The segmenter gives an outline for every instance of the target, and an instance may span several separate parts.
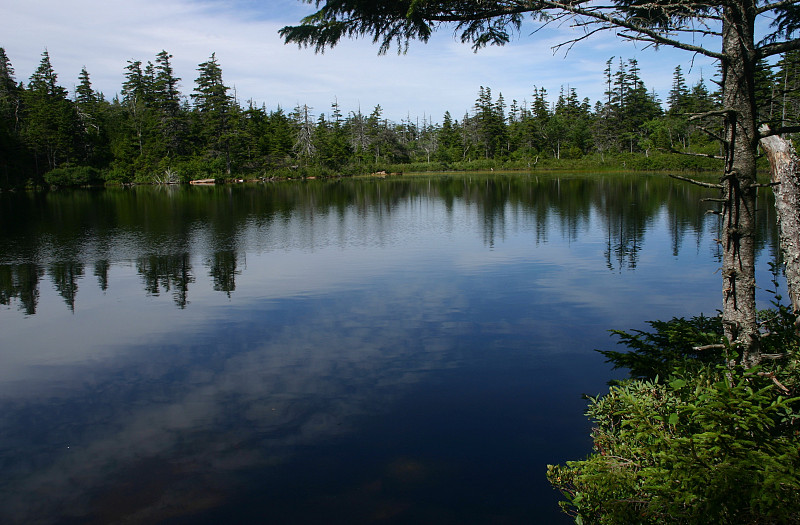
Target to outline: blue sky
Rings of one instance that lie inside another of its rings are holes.
[[[215,52],[221,66],[225,83],[234,88],[242,105],[249,99],[272,110],[279,106],[289,110],[299,104],[307,104],[315,115],[330,112],[330,104],[337,99],[344,112],[360,109],[368,114],[379,103],[390,120],[433,118],[438,123],[447,109],[458,119],[473,106],[480,86],[489,86],[496,97],[501,92],[507,102],[530,100],[534,86],[545,87],[553,100],[562,86],[576,87],[579,97],[589,97],[593,103],[602,97],[604,64],[609,58],[638,59],[644,83],[664,100],[669,91],[675,66],[680,64],[690,84],[715,72],[712,60],[673,49],[650,50],[622,42],[611,34],[598,35],[576,45],[565,57],[563,50],[554,54],[551,47],[576,35],[566,26],[548,28],[532,36],[525,28],[508,46],[486,48],[476,53],[456,39],[451,31],[443,29],[427,44],[413,43],[407,55],[380,55],[369,39],[349,40],[321,55],[294,45],[284,45],[277,32],[283,26],[296,23],[314,8],[297,0],[69,0],[0,0],[0,47],[4,47],[14,67],[16,80],[26,82],[39,63],[43,50],[47,49],[62,86],[73,91],[82,65],[87,68],[95,88],[111,98],[119,91],[128,60],[152,61],[163,48],[173,55],[174,70],[181,79],[181,90],[186,96],[193,90],[197,66]]]

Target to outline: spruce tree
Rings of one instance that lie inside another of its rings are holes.
[[[28,87],[24,92],[25,113],[23,135],[27,144],[33,151],[36,164],[36,173],[40,175],[70,161],[74,154],[76,136],[78,128],[77,117],[73,105],[67,98],[67,91],[57,83],[57,76],[51,63],[49,54],[45,49],[40,64],[30,78]]]
[[[163,50],[157,54],[154,67],[154,73],[152,88],[153,106],[157,114],[157,124],[163,143],[163,154],[167,157],[173,157],[181,153],[183,144],[185,140],[186,124],[183,118],[180,105],[180,92],[178,88],[181,79],[175,76],[171,61],[172,55]]]
[[[436,156],[436,159],[445,163],[459,160],[460,155],[459,138],[459,134],[456,126],[449,111],[446,111],[443,117],[443,121],[439,133]]]
[[[25,154],[20,135],[22,106],[22,90],[18,87],[14,77],[14,69],[3,48],[0,46],[0,188],[20,185],[25,182]]]
[[[668,95],[667,102],[669,109],[669,113],[673,115],[683,113],[685,108],[684,109],[689,92],[680,64],[675,69],[673,75],[673,83]]]
[[[76,88],[75,103],[78,118],[79,128],[78,144],[80,152],[80,159],[83,164],[94,166],[98,166],[103,160],[106,143],[105,125],[101,117],[101,97],[93,89],[88,71],[84,65],[79,76],[79,83]]]
[[[206,155],[212,159],[220,159],[224,161],[224,170],[226,174],[231,175],[231,127],[232,99],[228,94],[229,88],[223,84],[222,71],[214,52],[209,59],[198,66],[199,77],[195,80],[196,86],[191,96],[199,123],[199,134],[202,139]]]

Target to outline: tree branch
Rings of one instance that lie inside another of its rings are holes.
[[[761,47],[756,50],[756,58],[758,59],[780,54],[786,53],[786,52],[800,49],[800,39],[789,40],[789,41],[767,44]]]
[[[777,8],[788,7],[797,4],[797,0],[782,0],[772,3],[766,3],[762,6],[756,9],[756,14],[760,15],[773,10]]]
[[[701,113],[694,114],[689,117],[689,120],[696,120],[707,117],[720,116],[724,117],[729,115],[735,113],[735,111],[731,109],[722,109],[718,110],[714,110]]]
[[[776,135],[781,135],[787,133],[796,133],[800,132],[800,126],[786,126],[778,128],[773,130],[767,125],[762,125],[759,129],[759,137],[763,138]]]
[[[588,31],[581,36],[556,45],[551,47],[555,53],[556,52],[563,47],[567,45],[567,50],[565,51],[565,55],[568,54],[577,43],[590,37],[596,33],[605,30],[605,28],[599,27]]]
[[[769,377],[773,382],[784,394],[789,394],[791,390],[781,383],[776,377],[774,373],[770,372],[759,372],[755,375],[766,377]],[[761,356],[762,358],[767,357],[763,353]]]
[[[605,29],[619,28],[650,37],[656,45],[665,45],[699,53],[722,61],[724,57],[721,53],[713,52],[700,46],[685,43],[675,39],[667,37],[657,31],[632,22],[615,15],[618,11],[613,10],[611,15],[606,13],[603,8],[581,7],[580,4],[566,1],[539,0],[537,3],[546,9],[555,9],[590,18],[606,24]]]
[[[689,156],[703,157],[708,158],[719,160],[724,160],[726,157],[716,155],[699,153],[691,152],[687,152],[671,149],[670,152],[672,153]]]
[[[679,180],[687,182],[703,187],[714,189],[723,189],[722,185],[704,182],[681,176],[672,174],[670,174],[669,177]]]
[[[723,144],[728,144],[728,141],[721,137],[715,133],[702,126],[697,125],[697,129],[705,133],[709,136]]]
[[[708,344],[710,345],[696,346],[692,348],[695,351],[702,351],[718,349],[725,349],[727,345],[721,344]]]

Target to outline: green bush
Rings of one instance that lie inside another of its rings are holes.
[[[44,179],[47,184],[57,187],[82,186],[100,184],[103,182],[99,170],[93,167],[87,166],[77,166],[71,167],[56,168],[44,174]]]
[[[707,367],[703,372],[684,376],[676,375],[669,382],[634,380],[611,387],[608,394],[591,400],[587,414],[597,425],[593,431],[594,451],[586,460],[569,462],[564,466],[548,466],[548,479],[565,497],[562,507],[582,524],[647,524],[676,523],[697,524],[800,523],[800,454],[797,425],[800,399],[783,397],[764,377]]]
[[[701,315],[689,319],[675,318],[669,321],[652,321],[647,323],[655,330],[649,332],[637,330],[630,332],[615,330],[610,331],[620,338],[619,344],[625,345],[630,351],[624,352],[597,350],[612,363],[614,369],[627,368],[631,378],[642,379],[652,379],[659,376],[665,377],[677,366],[688,367],[693,364],[718,364],[724,361],[723,349],[709,346],[722,343],[723,337],[723,330],[720,316],[708,317]],[[708,347],[697,351],[696,347]]]
[[[340,176],[341,172],[332,170],[328,168],[316,166],[299,166],[297,167],[287,167],[274,169],[266,172],[266,176],[271,178],[286,179],[293,179],[320,178],[331,178]]]
[[[132,170],[122,166],[113,166],[103,172],[103,178],[107,184],[126,184],[132,182],[134,178]]]
[[[563,494],[562,508],[580,524],[696,524],[719,523],[742,524],[800,524],[800,401],[799,340],[789,308],[776,303],[775,308],[761,313],[763,325],[770,335],[764,338],[762,348],[776,359],[766,360],[763,366],[748,370],[728,366],[725,360],[734,357],[735,349],[723,346],[697,350],[697,346],[719,345],[722,337],[719,319],[700,316],[687,320],[680,318],[650,324],[654,331],[615,332],[631,352],[601,352],[617,367],[629,368],[633,378],[613,384],[607,394],[591,399],[586,415],[594,421],[592,454],[586,459],[557,466],[549,465],[547,475],[551,484]]]

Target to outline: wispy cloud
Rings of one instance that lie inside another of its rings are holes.
[[[152,60],[162,48],[174,55],[173,64],[186,96],[193,89],[197,66],[215,52],[222,67],[225,83],[234,87],[241,103],[251,99],[270,108],[309,104],[316,114],[328,113],[335,98],[346,112],[360,108],[367,112],[380,103],[385,117],[396,120],[427,115],[439,120],[447,109],[457,118],[473,105],[479,86],[490,86],[495,94],[502,93],[507,101],[530,99],[534,84],[556,94],[562,85],[576,88],[579,96],[599,100],[603,93],[602,70],[610,56],[639,59],[645,83],[665,97],[670,86],[673,68],[680,63],[688,71],[691,55],[670,50],[655,52],[620,43],[612,34],[602,35],[576,45],[565,58],[564,52],[554,54],[551,47],[569,38],[570,27],[555,27],[531,36],[526,28],[510,45],[474,52],[445,29],[426,45],[415,43],[406,55],[377,56],[377,48],[367,39],[346,41],[322,55],[283,43],[277,32],[284,25],[298,22],[312,7],[294,0],[267,3],[242,0],[235,2],[180,0],[141,0],[134,2],[87,0],[68,2],[57,0],[33,0],[26,2],[6,2],[0,22],[1,43],[16,69],[17,80],[26,81],[38,65],[42,51],[47,48],[61,84],[72,91],[82,66],[86,66],[95,87],[111,98],[120,90],[127,60]],[[712,76],[712,65],[699,59],[689,79]]]

